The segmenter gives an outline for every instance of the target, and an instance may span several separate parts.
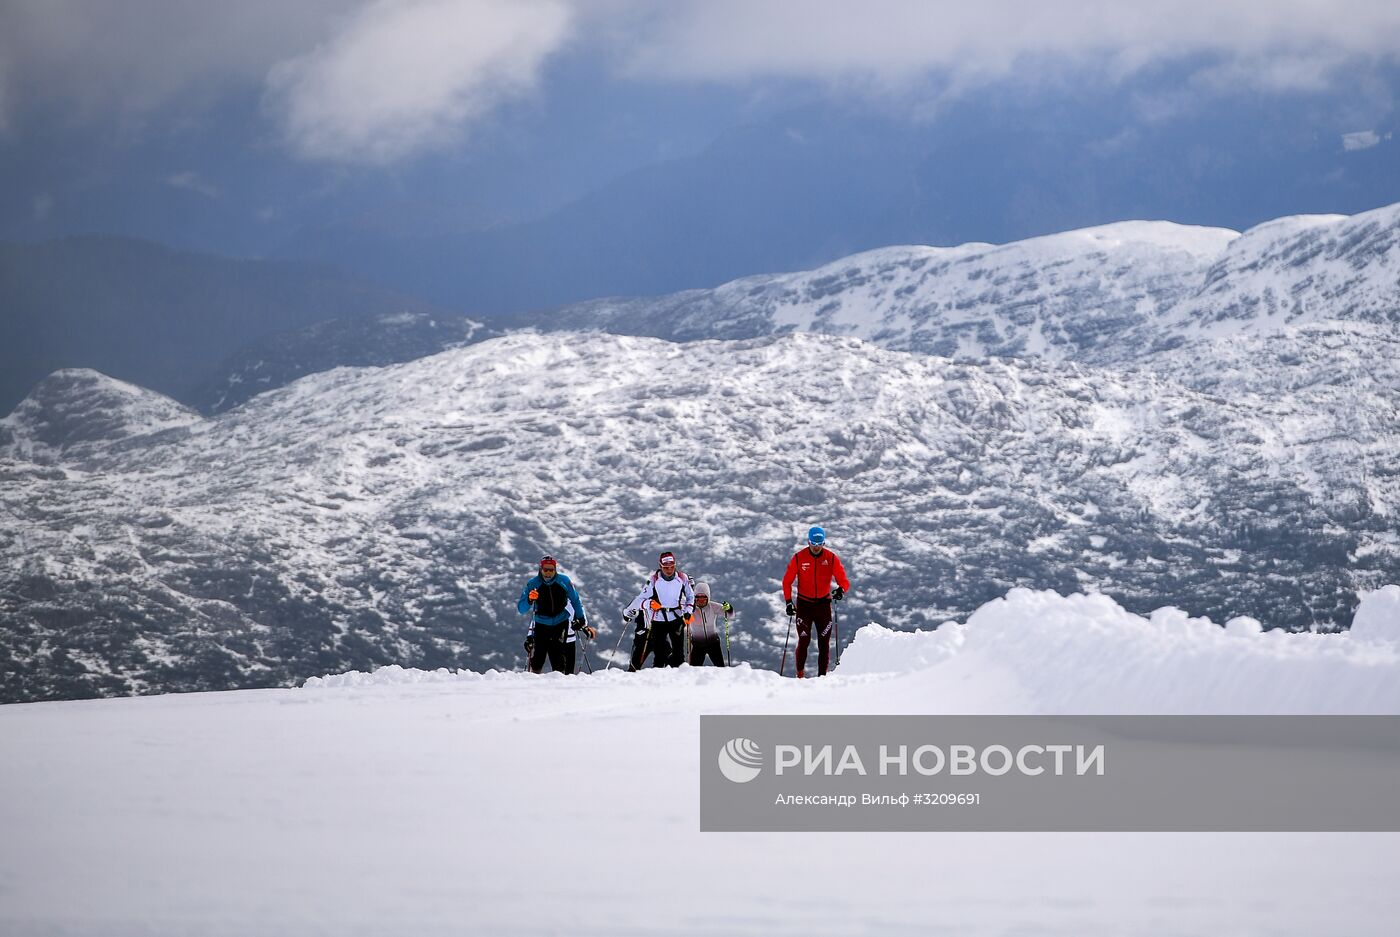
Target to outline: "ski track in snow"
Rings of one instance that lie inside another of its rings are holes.
[[[1219,626],[1167,612],[1143,620],[1100,598],[1017,591],[980,609],[967,623],[911,635],[873,627],[858,633],[836,676],[799,682],[745,666],[580,676],[431,672],[395,668],[311,680],[307,688],[0,706],[0,829],[0,933],[61,935],[430,934],[888,934],[1379,935],[1392,933],[1400,901],[1391,879],[1400,855],[1400,836],[1388,834],[699,834],[698,825],[699,713],[773,714],[1235,711],[1400,713],[1400,588],[1390,586],[1365,598],[1354,635],[1269,635],[1247,620]],[[1255,690],[1286,682],[1287,688],[1237,709],[1230,680]],[[1369,696],[1355,688],[1374,676],[1383,690]],[[1139,679],[1150,668],[1184,684]]]

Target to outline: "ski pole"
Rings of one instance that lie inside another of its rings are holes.
[[[839,636],[839,616],[836,609],[836,603],[832,602],[833,626],[833,636],[836,646],[835,660],[833,664],[833,669],[838,666],[841,653],[841,648]]]
[[[533,605],[528,616],[527,635],[524,645],[526,654],[525,672],[529,673],[533,672],[531,661],[533,656],[534,644],[534,628]]]
[[[730,615],[726,613],[724,617],[725,639],[725,649],[726,667],[732,666],[732,655],[730,649],[729,629],[730,619]]]
[[[577,640],[583,653],[584,661],[587,673],[591,675],[592,673],[591,663],[588,656],[587,645],[588,638],[586,632],[579,630],[577,633]]]
[[[782,660],[780,667],[780,676],[784,675],[787,650],[793,625],[794,616],[789,616],[789,628],[785,637]]]
[[[613,661],[620,649],[620,645],[626,631],[626,626],[620,630],[618,641],[615,646],[613,658],[609,658],[605,671],[611,668]],[[627,620],[627,624],[632,624],[632,620]]]

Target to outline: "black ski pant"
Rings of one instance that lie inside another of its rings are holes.
[[[653,621],[650,626],[651,632],[651,647],[655,654],[655,667],[679,667],[684,661],[684,623],[679,620],[674,621]]]
[[[692,635],[689,657],[689,665],[694,666],[703,666],[707,656],[715,666],[721,667],[725,666],[721,639],[717,636],[712,638],[696,640]]]
[[[795,625],[798,636],[795,659],[799,675],[804,675],[807,654],[814,626],[817,630],[818,646],[818,675],[825,676],[828,670],[833,621],[831,599],[809,599],[799,595],[795,603],[796,616]]]
[[[650,632],[644,620],[639,618],[634,633],[631,652],[631,657],[628,672],[634,672],[643,668],[646,656],[653,654],[654,648],[650,642]]]
[[[542,673],[546,658],[554,671],[569,674],[573,673],[573,646],[565,642],[568,624],[544,625],[537,622],[534,626],[533,649],[529,662],[531,673]]]

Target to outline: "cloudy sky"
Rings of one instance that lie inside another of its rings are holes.
[[[1363,210],[1400,199],[1396,96],[1400,89],[1400,3],[1364,0],[1161,0],[1156,3],[885,0],[676,0],[247,0],[233,5],[180,0],[10,0],[0,9],[0,237],[31,239],[86,232],[139,236],[186,248],[242,255],[311,257],[345,263],[422,253],[421,238],[443,246],[439,266],[461,249],[489,256],[497,271],[471,271],[494,286],[445,298],[510,306],[603,290],[676,288],[894,241],[1001,240],[1141,215],[1240,227],[1283,213]],[[501,269],[536,244],[558,249],[591,237],[590,254],[562,263],[562,284],[518,295]],[[692,260],[646,259],[646,270],[577,278],[660,240]],[[412,281],[401,260],[382,260],[384,278]],[[421,285],[441,294],[449,277],[436,268]]]

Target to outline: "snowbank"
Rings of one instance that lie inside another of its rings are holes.
[[[483,674],[478,674],[441,668],[431,671],[403,667],[398,665],[391,665],[368,672],[356,671],[310,678],[304,682],[303,687],[312,689],[435,683],[453,682],[465,679],[488,677],[497,672],[493,671]]]
[[[1387,643],[1400,647],[1400,586],[1389,585],[1364,596],[1353,620],[1349,635],[1353,641],[1368,643]]]
[[[1146,618],[1131,614],[1105,595],[1061,595],[1018,589],[979,608],[965,624],[949,623],[932,632],[898,633],[873,624],[861,629],[841,659],[842,676],[917,673],[919,679],[931,681],[1011,678],[1031,710],[1052,713],[1400,713],[1400,645],[1393,640],[1400,631],[1400,587],[1388,586],[1364,598],[1351,633],[1326,634],[1265,631],[1252,619],[1234,619],[1224,627],[1174,608],[1161,608]]]

